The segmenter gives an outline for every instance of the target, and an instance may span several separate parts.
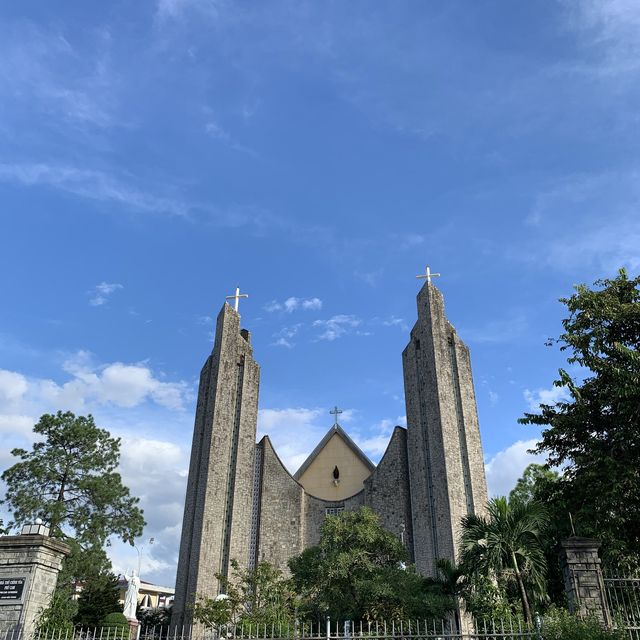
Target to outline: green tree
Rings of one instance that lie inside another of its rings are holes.
[[[602,538],[606,555],[615,561],[638,563],[640,544],[640,277],[630,279],[622,268],[616,278],[596,281],[594,290],[579,284],[571,297],[561,299],[568,309],[568,317],[563,320],[564,331],[555,342],[568,354],[568,362],[576,372],[574,377],[562,368],[554,385],[565,390],[567,398],[552,405],[541,404],[539,413],[527,413],[519,422],[545,427],[535,452],[547,454],[550,466],[563,466],[563,475],[556,488],[556,497],[573,514],[579,535]]]
[[[441,585],[419,575],[413,567],[405,567],[407,556],[406,550],[398,538],[381,527],[377,516],[371,509],[363,508],[357,511],[327,517],[323,523],[319,544],[306,550],[289,562],[294,585],[301,598],[302,608],[311,618],[321,619],[327,614],[335,620],[442,618],[456,607],[453,598],[445,593]]]
[[[540,491],[549,483],[555,483],[559,478],[558,472],[550,469],[545,465],[531,463],[525,469],[522,476],[518,480],[514,488],[509,495],[509,502],[512,503],[518,501],[526,503],[536,500],[540,501]]]
[[[221,584],[223,595],[216,598],[198,596],[194,605],[193,614],[195,619],[207,627],[214,627],[232,622],[245,625],[275,627],[291,625],[292,629],[295,618],[295,596],[290,581],[283,576],[282,572],[266,562],[261,562],[253,569],[242,569],[236,560],[231,561],[233,572],[230,578],[221,574],[215,575]]]
[[[94,627],[99,626],[107,615],[113,613],[122,613],[122,606],[119,601],[118,579],[115,575],[102,573],[91,576],[84,582],[78,601],[78,609],[74,619],[75,624],[85,627]]]
[[[116,470],[119,462],[119,439],[111,437],[107,431],[96,426],[92,416],[76,416],[70,412],[59,412],[55,415],[45,414],[33,428],[38,439],[29,451],[17,447],[11,454],[21,460],[1,474],[7,488],[4,502],[13,516],[12,527],[32,522],[39,517],[49,526],[53,537],[65,539],[70,537],[83,547],[103,547],[108,537],[114,535],[129,543],[142,533],[144,522],[142,511],[137,506],[139,500],[131,496]]]
[[[536,502],[523,503],[518,501],[512,504],[503,496],[488,501],[487,517],[473,514],[463,517],[461,539],[462,563],[465,573],[472,579],[479,576],[497,579],[500,584],[507,585],[511,581],[515,581],[522,606],[522,610],[527,622],[531,623],[532,619],[530,603],[532,599],[542,599],[545,583],[546,564],[542,539],[548,526],[548,516],[544,507]]]

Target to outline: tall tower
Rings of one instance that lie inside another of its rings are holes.
[[[487,501],[486,482],[469,351],[445,316],[443,296],[431,282],[431,273],[427,270],[426,282],[417,296],[418,318],[410,334],[410,341],[403,353],[403,365],[407,422],[408,452],[415,563],[422,575],[436,576],[436,559],[445,558],[457,561],[461,518],[467,514],[483,512]]]
[[[231,560],[237,559],[243,567],[248,563],[252,510],[253,478],[260,368],[253,358],[249,332],[240,328],[240,317],[237,311],[238,292],[236,292],[236,310],[225,303],[218,316],[213,350],[201,370],[181,539],[172,626],[181,627],[192,623],[191,605],[197,594],[214,598],[220,592],[216,574],[228,575]]]

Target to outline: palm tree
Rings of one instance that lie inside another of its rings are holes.
[[[527,592],[527,586],[530,595],[540,597],[544,592],[546,563],[541,539],[549,523],[549,517],[543,505],[533,501],[525,503],[518,501],[509,502],[505,497],[498,497],[488,501],[486,517],[473,514],[463,517],[461,542],[462,550],[462,564],[467,575],[481,575],[500,578],[515,579],[521,599],[524,614],[528,623],[532,622],[530,602]]]

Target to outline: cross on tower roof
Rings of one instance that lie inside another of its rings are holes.
[[[336,405],[334,409],[330,410],[330,414],[335,416],[334,421],[334,426],[338,426],[338,415],[342,413],[344,411],[340,410]]]
[[[239,285],[236,289],[236,290],[234,295],[226,296],[226,300],[233,299],[235,300],[234,306],[234,310],[238,313],[239,299],[242,298],[249,298],[248,294],[242,294],[241,295]]]
[[[426,266],[426,270],[425,274],[417,275],[416,278],[421,279],[426,279],[429,284],[431,283],[431,278],[434,277],[439,277],[442,275],[439,273],[432,273],[430,270],[429,266]]]

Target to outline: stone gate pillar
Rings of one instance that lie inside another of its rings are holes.
[[[601,568],[601,563],[598,551],[601,545],[600,541],[586,538],[572,537],[561,542],[561,551],[560,558],[566,593],[570,612],[580,617],[594,615],[608,626],[612,625]]]
[[[55,588],[64,557],[70,553],[69,546],[58,540],[50,538],[48,528],[40,524],[24,525],[20,535],[0,537],[0,632],[12,631],[17,637],[20,632],[25,638],[33,633],[40,611],[48,606]]]

